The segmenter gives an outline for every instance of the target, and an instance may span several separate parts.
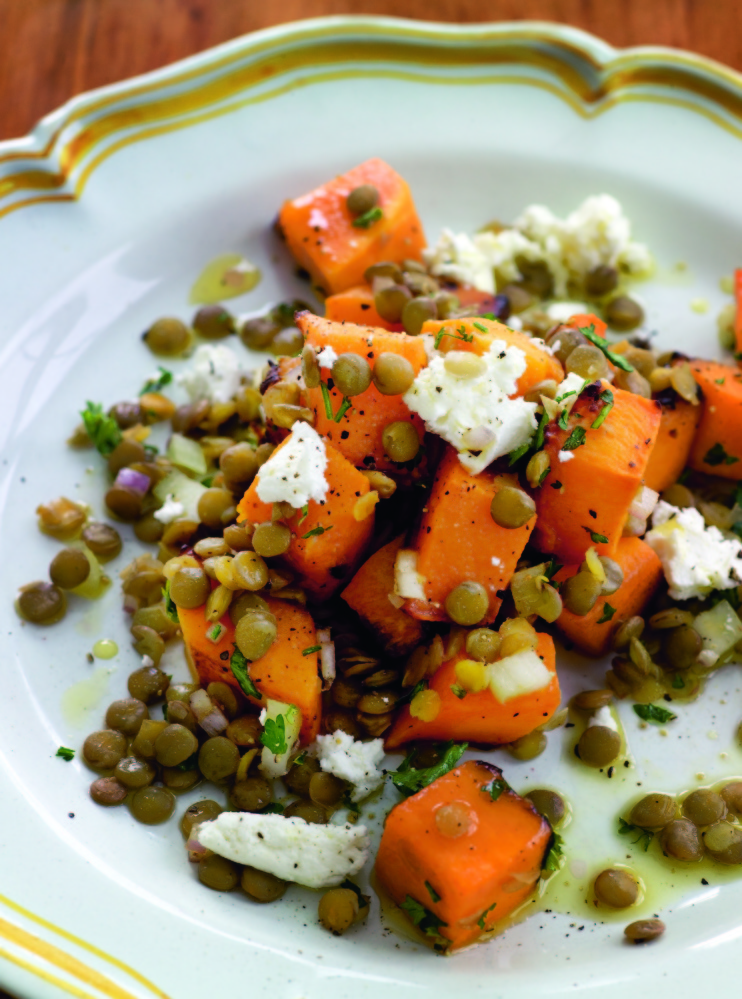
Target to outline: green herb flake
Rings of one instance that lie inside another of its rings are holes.
[[[352,406],[352,402],[350,398],[346,396],[344,396],[340,407],[337,414],[334,417],[334,422],[339,423],[342,418],[345,414]]]
[[[566,430],[569,416],[569,412],[565,407],[562,411],[557,421],[557,425],[561,430]]]
[[[262,696],[251,679],[248,672],[248,662],[235,643],[233,653],[230,659],[230,665],[232,672],[244,693],[258,700],[262,699]]]
[[[362,228],[367,229],[374,223],[383,217],[383,212],[380,206],[375,206],[352,220],[352,225],[357,228]]]
[[[489,333],[488,332],[487,328],[481,324],[473,321],[472,325],[479,331],[485,334]]]
[[[601,616],[596,623],[599,624],[605,623],[611,621],[613,617],[616,612],[616,608],[605,602]]]
[[[679,674],[675,674],[672,683],[672,689],[684,689],[686,685],[683,677]]]
[[[173,381],[173,373],[161,366],[158,366],[159,376],[155,378],[149,378],[139,393],[140,396],[146,393],[153,393],[158,392]]]
[[[645,721],[652,722],[659,724],[664,724],[676,719],[677,716],[666,708],[652,704],[634,704],[633,709],[639,718]]]
[[[563,565],[559,563],[553,558],[546,564],[545,568],[544,573],[550,581],[560,569],[563,568]]]
[[[717,385],[724,385],[725,383],[725,379],[723,376],[722,378],[716,379],[714,380]]]
[[[413,924],[429,936],[433,938],[440,947],[447,947],[450,942],[439,933],[439,928],[449,925],[418,902],[408,894],[400,907],[407,913]]]
[[[305,656],[315,653],[321,650],[321,645],[314,645],[302,651],[302,655]]]
[[[593,531],[590,527],[585,527],[583,524],[583,529],[590,534],[591,541],[595,544],[603,544],[608,543],[608,538],[603,535]]]
[[[636,834],[636,838],[633,841],[634,844],[641,844],[645,853],[647,852],[654,836],[654,832],[644,828],[627,822],[623,819],[619,817],[619,827],[618,831],[620,835],[631,835]]]
[[[225,627],[220,623],[216,622],[212,627],[207,630],[206,635],[207,639],[213,643],[217,643],[219,640]]]
[[[485,793],[489,794],[492,801],[497,801],[503,792],[513,790],[504,778],[499,777],[482,786],[480,790]]]
[[[292,765],[300,765],[304,762],[308,755],[306,750],[302,751],[293,761]]]
[[[550,871],[555,871],[559,870],[561,864],[561,860],[564,854],[563,847],[563,839],[558,833],[553,833],[551,844],[544,861],[543,870]]]
[[[538,486],[541,486],[551,471],[550,466],[547,466],[541,474],[538,481]]]
[[[495,902],[490,906],[482,912],[481,916],[477,919],[477,924],[482,931],[486,930],[485,929],[485,921],[488,914],[496,907],[497,903]]]
[[[567,451],[576,450],[577,448],[585,443],[586,432],[584,428],[580,426],[576,426],[564,443],[561,448],[562,451]]]
[[[425,768],[415,768],[413,764],[416,754],[416,750],[411,751],[397,770],[389,773],[393,784],[403,794],[410,795],[433,783],[436,779],[452,770],[468,747],[468,743],[455,743],[451,741],[441,745],[439,749],[442,755],[438,763],[433,766]]]
[[[75,750],[64,746],[60,746],[56,752],[55,756],[60,758],[67,762],[69,762],[73,760],[75,756]]]
[[[343,794],[341,801],[342,806],[346,808],[350,814],[355,820],[360,814],[360,809],[358,803],[354,802],[351,797],[350,791],[346,789]]]
[[[326,416],[329,420],[334,420],[334,416],[331,397],[327,384],[324,382],[320,382],[320,387],[323,399]]]
[[[525,455],[530,450],[531,444],[528,442],[509,453],[509,466],[513,465]]]
[[[331,530],[332,530],[332,525],[325,527],[318,525],[312,529],[302,536],[302,539],[307,539],[314,536],[319,536]]]
[[[605,404],[595,420],[591,425],[591,429],[599,429],[607,417],[614,405],[614,397],[612,391],[607,389],[600,393],[599,397]]]
[[[727,453],[721,443],[718,442],[711,447],[703,458],[703,462],[713,467],[718,466],[722,464],[729,465],[736,463],[740,460],[736,457],[732,456]]]
[[[196,769],[198,765],[198,750],[184,761],[176,765],[176,769],[183,772]]]
[[[305,504],[301,509],[302,517],[297,521],[297,526],[301,524],[307,518],[309,510],[308,504]]]
[[[462,326],[459,333],[450,333],[443,327],[437,332],[434,342],[434,348],[439,350],[440,343],[443,337],[446,336],[466,342],[473,342],[473,334],[467,334],[464,327]]]
[[[425,880],[425,886],[429,893],[433,902],[436,903],[440,901],[441,897],[429,882]]]
[[[261,810],[261,814],[283,814],[285,810],[284,806],[277,802],[271,802]]]
[[[279,714],[276,719],[266,718],[263,731],[260,736],[260,742],[276,756],[286,753],[288,749],[285,727],[285,720],[283,714]]]
[[[574,389],[570,391],[565,393],[561,395],[556,397],[555,402],[559,403],[573,395],[577,395],[577,393]]]
[[[467,695],[467,690],[459,684],[452,684],[450,687],[451,691],[455,694],[456,697],[463,700]]]
[[[607,358],[610,361],[617,367],[627,372],[633,372],[635,369],[623,356],[611,350],[607,340],[595,333],[594,323],[587,327],[578,327],[578,329],[587,339],[601,350]]]
[[[170,581],[168,580],[162,590],[162,594],[166,613],[169,619],[174,623],[179,624],[179,620],[176,606],[170,595]]]
[[[102,456],[107,456],[114,450],[123,439],[122,433],[115,419],[103,413],[102,404],[87,401],[86,407],[80,414],[87,433],[94,446]]]
[[[201,480],[201,484],[207,488],[211,488],[215,477],[214,475],[210,475]]]
[[[548,413],[545,410],[540,417],[536,433],[532,445],[535,450],[540,450],[543,446],[545,438],[545,432],[549,419]]]
[[[422,679],[396,701],[396,705],[397,707],[412,700],[417,694],[428,687],[428,683],[427,679]]]

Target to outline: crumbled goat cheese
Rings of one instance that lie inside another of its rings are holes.
[[[701,513],[693,507],[681,509],[661,500],[655,508],[652,520],[652,530],[647,533],[644,540],[655,550],[662,563],[671,598],[681,600],[707,596],[713,589],[727,589],[737,586],[742,580],[742,542],[736,539],[726,539],[717,527],[706,527]]]
[[[183,516],[185,512],[185,506],[169,492],[162,507],[154,512],[155,519],[164,524],[169,524]]]
[[[560,450],[558,453],[558,458],[561,463],[567,462],[573,459],[575,456],[573,451],[566,451]]]
[[[587,727],[598,726],[609,728],[618,732],[618,726],[608,705],[604,705],[592,714],[587,723]]]
[[[192,400],[207,399],[212,403],[224,403],[232,399],[238,390],[245,372],[237,355],[230,348],[220,344],[215,345],[203,344],[195,352],[191,368],[177,376],[176,381],[185,388]]]
[[[331,369],[334,363],[338,359],[338,355],[332,346],[327,345],[317,354],[317,362],[321,368]]]
[[[329,224],[324,214],[318,208],[312,208],[308,221],[309,227],[317,229],[327,229]]]
[[[307,422],[296,422],[289,436],[260,469],[257,482],[257,495],[265,503],[287,502],[296,508],[302,508],[311,500],[323,502],[329,487],[325,475],[327,464],[326,446],[323,440]]]
[[[566,302],[557,302],[550,304],[546,310],[547,314],[552,321],[556,323],[567,323],[574,315],[581,315],[593,312],[592,307],[588,306],[584,303],[568,301]]]
[[[394,595],[404,599],[416,599],[425,600],[425,577],[417,571],[418,557],[417,552],[411,549],[400,549],[396,555],[394,570]]]
[[[560,219],[543,205],[529,205],[511,227],[497,233],[486,231],[470,236],[444,229],[435,246],[423,251],[425,261],[433,274],[467,284],[489,293],[494,293],[497,278],[501,284],[517,280],[522,276],[515,259],[546,263],[554,279],[554,290],[557,297],[566,297],[569,281],[582,282],[587,274],[599,265],[618,267],[632,274],[647,274],[652,268],[651,256],[645,245],[631,241],[631,225],[618,201],[608,194],[589,197],[565,219]]]
[[[313,888],[336,886],[359,872],[367,860],[370,842],[365,825],[309,824],[299,817],[243,812],[224,812],[214,820],[201,824],[196,833],[199,844],[219,855],[238,863],[251,866],[281,878]]]
[[[427,367],[422,369],[403,398],[409,409],[422,417],[429,432],[436,433],[455,447],[463,464],[476,475],[497,458],[528,442],[536,426],[535,411],[537,405],[520,398],[508,398],[516,392],[518,378],[526,368],[524,351],[501,340],[494,340],[482,358],[485,363],[482,373],[464,379],[446,370],[443,354],[432,357]]]
[[[378,768],[385,757],[383,739],[375,739],[368,742],[360,742],[341,730],[337,730],[331,735],[319,735],[316,740],[316,751],[322,770],[332,774],[355,785],[352,795],[352,801],[360,801],[377,789],[384,781],[384,772]]]

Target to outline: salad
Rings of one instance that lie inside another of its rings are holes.
[[[21,586],[16,605],[21,618],[41,627],[62,621],[69,599],[95,599],[110,585],[103,566],[121,552],[122,523],[147,547],[119,575],[140,666],[79,752],[96,776],[90,796],[100,806],[122,805],[145,825],[170,820],[180,793],[210,781],[227,794],[228,808],[206,793],[179,816],[188,858],[202,884],[218,892],[240,888],[255,902],[276,902],[292,882],[320,891],[317,918],[328,931],[341,935],[368,917],[371,900],[357,881],[373,862],[377,887],[436,951],[450,952],[492,936],[521,911],[566,862],[560,831],[571,812],[566,796],[547,786],[519,795],[486,752],[496,746],[535,767],[551,736],[574,742],[574,765],[607,776],[631,761],[614,705],[622,698],[646,724],[672,724],[672,704],[697,698],[707,677],[742,652],[742,432],[742,370],[733,364],[683,356],[636,333],[645,316],[632,286],[652,274],[652,258],[611,196],[590,197],[565,220],[534,204],[510,226],[492,222],[472,236],[447,230],[429,247],[408,186],[387,164],[375,158],[282,205],[276,226],[322,307],[293,300],[240,320],[217,301],[201,306],[191,323],[161,317],[144,333],[144,343],[163,363],[131,402],[88,402],[69,446],[97,448],[106,465],[105,523],[65,496],[38,507],[40,528],[65,543],[49,566],[49,579]],[[619,831],[676,864],[742,865],[742,782],[731,776],[716,786],[625,800]],[[628,940],[640,943],[662,935],[660,918],[629,921],[644,886],[629,865],[600,870],[591,888],[600,911],[626,912]],[[596,660],[596,683],[562,706],[558,650],[572,646]],[[387,783],[397,791],[374,858],[364,817]],[[742,352],[742,272],[737,272],[737,301],[719,317],[722,346]],[[219,274],[225,295],[257,286],[256,269],[231,260]],[[160,667],[173,643],[182,643],[192,679],[177,683]],[[272,356],[258,370],[251,368],[236,340]],[[189,356],[190,365],[174,378],[164,359]],[[60,747],[59,757],[71,760],[78,748]],[[179,406],[170,389],[188,394]]]

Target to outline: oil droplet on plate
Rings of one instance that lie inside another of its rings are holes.
[[[97,641],[93,646],[93,655],[97,658],[106,660],[113,658],[117,655],[119,650],[116,642],[110,639],[102,639]]]
[[[708,300],[704,298],[695,298],[691,300],[690,305],[691,310],[699,314],[704,314],[708,312],[710,306]]]
[[[261,276],[260,270],[247,259],[236,253],[222,254],[208,263],[192,286],[189,297],[192,304],[214,304],[249,292],[259,283]]]
[[[89,677],[71,686],[62,696],[61,706],[63,716],[68,724],[81,727],[87,723],[90,712],[98,707],[106,692],[111,671],[104,668],[99,668]]]

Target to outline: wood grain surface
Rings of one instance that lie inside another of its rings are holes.
[[[391,15],[450,22],[473,22],[535,19],[569,24],[591,31],[617,46],[657,44],[687,49],[709,56],[742,71],[742,2],[738,0],[97,0],[0,0],[0,139],[24,135],[38,119],[75,94],[162,66],[237,36],[273,24],[322,15],[352,14]]]

